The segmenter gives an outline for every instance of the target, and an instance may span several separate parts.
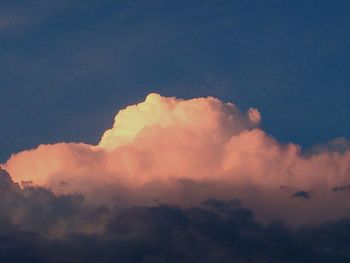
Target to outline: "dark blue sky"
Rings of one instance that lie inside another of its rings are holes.
[[[226,101],[232,101],[244,110],[252,106],[257,107],[262,114],[264,129],[279,140],[297,142],[306,147],[341,136],[350,137],[350,20],[350,1],[295,0],[277,1],[264,0],[208,1],[111,1],[104,0],[98,1],[27,1],[1,0],[0,8],[0,161],[4,161],[11,153],[33,147],[39,144],[63,141],[81,141],[95,144],[104,130],[111,126],[116,110],[141,100],[151,91],[164,95],[185,98],[211,95]]]

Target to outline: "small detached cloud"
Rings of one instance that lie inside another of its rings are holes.
[[[300,191],[296,192],[290,197],[297,198],[310,199],[311,197],[312,192],[311,194],[311,192],[303,191]]]
[[[350,190],[350,185],[344,185],[342,186],[337,186],[333,187],[332,192],[349,192]]]

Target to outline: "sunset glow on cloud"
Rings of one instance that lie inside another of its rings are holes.
[[[345,140],[342,151],[338,150],[326,145],[309,154],[302,154],[300,146],[293,144],[281,144],[258,127],[261,119],[259,110],[252,108],[243,114],[233,103],[225,103],[212,97],[183,100],[172,97],[165,97],[152,93],[142,102],[119,111],[115,118],[114,126],[104,133],[97,146],[78,143],[62,143],[50,145],[41,145],[35,149],[14,154],[4,165],[16,182],[24,184],[28,182],[51,189],[56,193],[82,193],[90,203],[151,204],[158,202],[183,205],[198,203],[208,198],[239,198],[262,219],[282,218],[291,222],[311,222],[346,216],[350,205],[344,198],[346,194],[346,185],[350,185],[350,152]],[[345,191],[331,191],[335,187],[339,187]]]
[[[350,1],[212,1],[208,0],[174,1],[79,1],[60,0],[38,1],[0,1],[0,229],[0,263],[97,263],[327,263],[350,263],[350,48]]]

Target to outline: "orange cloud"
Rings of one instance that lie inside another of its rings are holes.
[[[145,101],[128,107],[118,112],[113,127],[105,132],[97,146],[73,143],[63,143],[51,145],[41,145],[35,149],[14,154],[4,165],[16,182],[27,181],[52,189],[55,193],[83,193],[89,202],[112,202],[120,204],[146,204],[159,201],[187,205],[210,197],[223,198],[239,197],[262,218],[282,218],[294,222],[315,221],[345,216],[350,206],[344,199],[344,193],[335,193],[330,190],[335,186],[349,185],[350,181],[350,152],[347,147],[342,152],[324,149],[308,155],[301,154],[300,146],[293,144],[281,144],[258,127],[261,119],[259,111],[253,108],[242,114],[233,103],[225,103],[212,97],[183,100],[150,94]],[[307,201],[300,198],[291,198],[292,194],[284,189],[312,192],[311,198]]]

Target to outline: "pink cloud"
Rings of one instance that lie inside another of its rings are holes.
[[[326,149],[307,155],[301,154],[301,147],[295,144],[281,144],[258,127],[261,117],[259,111],[253,108],[244,113],[231,103],[225,103],[212,97],[187,100],[165,97],[155,94],[149,94],[145,101],[128,107],[118,112],[113,127],[104,133],[99,144],[95,146],[75,143],[63,143],[51,145],[41,145],[35,149],[14,154],[4,165],[16,182],[27,181],[52,189],[56,193],[83,193],[89,202],[102,202],[124,204],[148,204],[154,202],[165,202],[186,205],[198,202],[210,197],[221,198],[240,198],[262,219],[281,218],[291,222],[311,222],[345,216],[350,206],[344,198],[344,193],[335,193],[330,190],[335,186],[348,185],[350,181],[350,150],[340,152]],[[282,190],[281,185],[297,191],[313,192],[309,201],[291,197],[292,193]]]

